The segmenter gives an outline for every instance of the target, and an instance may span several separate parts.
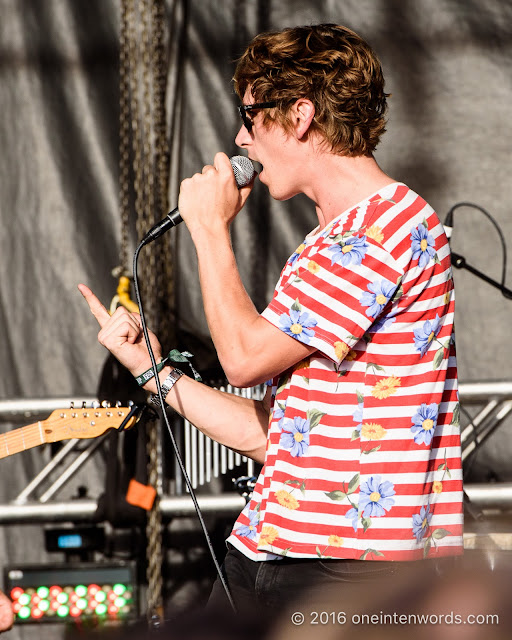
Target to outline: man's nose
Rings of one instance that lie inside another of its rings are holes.
[[[247,130],[244,124],[242,124],[235,138],[235,143],[237,146],[242,148],[247,146],[252,142],[252,137]]]

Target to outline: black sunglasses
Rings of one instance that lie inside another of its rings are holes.
[[[270,101],[268,102],[256,103],[249,105],[239,105],[238,109],[243,123],[248,132],[251,132],[253,124],[250,114],[253,111],[265,108],[272,108],[278,105],[278,101]]]

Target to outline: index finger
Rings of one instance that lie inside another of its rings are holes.
[[[105,325],[110,318],[110,315],[105,307],[88,286],[79,283],[78,288],[88,305],[92,313],[98,322],[101,328]]]
[[[217,171],[221,172],[234,177],[234,170],[229,158],[225,153],[221,152],[217,152],[214,157],[213,166]]]

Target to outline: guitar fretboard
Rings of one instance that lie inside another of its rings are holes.
[[[40,445],[46,442],[45,438],[43,422],[31,424],[0,435],[0,459],[14,454]]]

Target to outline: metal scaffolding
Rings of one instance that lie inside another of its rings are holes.
[[[12,501],[7,504],[0,504],[0,524],[15,524],[98,521],[98,502],[87,498],[65,501],[55,499],[58,493],[101,446],[105,436],[89,440],[81,451],[77,451],[78,439],[69,439]],[[467,460],[503,423],[512,410],[512,381],[460,383],[459,391],[460,403],[465,406],[478,406],[478,412],[463,428],[461,434],[463,460]],[[190,423],[184,422],[184,443],[186,466],[194,488],[203,485],[235,468],[250,477],[254,472],[253,462],[222,447],[197,432]],[[15,423],[41,418],[51,412],[72,406],[91,405],[96,399],[92,397],[79,398],[59,398],[49,399],[24,399],[0,401],[0,423]],[[512,510],[512,483],[466,484],[465,491],[472,505],[479,510]],[[234,491],[198,497],[198,502],[203,512],[226,515],[238,513],[245,504],[245,498]],[[158,504],[163,520],[194,515],[194,506],[188,494],[176,492],[172,495],[162,495]],[[251,397],[260,397],[261,389],[240,390],[226,387],[225,392],[241,394]],[[61,470],[57,478],[46,487],[45,482],[60,465]]]

